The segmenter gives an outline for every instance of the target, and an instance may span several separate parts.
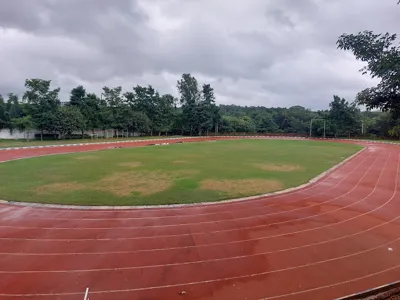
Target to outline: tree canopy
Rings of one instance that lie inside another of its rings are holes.
[[[365,31],[357,34],[343,34],[339,39],[337,43],[340,49],[352,51],[356,58],[368,64],[361,70],[363,74],[369,73],[372,77],[380,79],[380,83],[375,87],[371,87],[364,90],[358,94],[357,99],[358,103],[365,105],[370,109],[378,108],[383,110],[391,112],[394,118],[400,117],[400,46],[395,45],[396,39],[396,34],[375,34],[370,31]]]
[[[60,88],[52,88],[50,80],[36,79],[26,80],[26,91],[21,99],[15,94],[9,93],[7,98],[0,96],[0,129],[5,128],[12,130],[38,131],[43,134],[60,138],[93,134],[95,131],[113,129],[115,135],[136,133],[164,135],[175,134],[193,135],[253,133],[262,134],[288,134],[309,136],[311,123],[311,136],[339,137],[344,136],[360,136],[364,127],[364,133],[382,137],[392,134],[398,137],[400,130],[393,131],[396,125],[389,112],[360,112],[356,103],[352,103],[338,96],[334,96],[328,110],[314,111],[301,106],[268,108],[231,105],[217,105],[214,88],[209,83],[199,83],[195,77],[190,74],[184,74],[177,82],[178,98],[170,94],[162,94],[151,85],[143,86],[137,85],[124,91],[122,87],[104,87],[100,96],[89,92],[81,84],[70,91],[70,101],[65,105],[61,105],[59,98]]]

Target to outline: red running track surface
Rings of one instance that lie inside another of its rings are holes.
[[[334,299],[400,279],[400,198],[399,187],[400,146],[364,143],[367,149],[312,185],[292,192],[240,202],[182,207],[116,210],[49,208],[0,204],[0,299],[55,299],[68,300],[83,299],[86,287],[90,287],[89,300],[122,299],[213,299],[217,300],[306,299]],[[110,148],[109,144],[0,151],[0,161],[49,154],[103,149]],[[152,141],[119,144],[122,147],[144,146]]]

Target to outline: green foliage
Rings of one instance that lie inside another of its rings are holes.
[[[69,105],[73,106],[77,106],[79,108],[83,107],[85,105],[86,91],[83,86],[79,86],[77,87],[72,89],[70,93],[70,101]]]
[[[387,33],[385,34],[375,34],[370,31],[365,31],[357,34],[344,34],[339,37],[337,44],[340,49],[352,51],[356,58],[368,64],[360,71],[364,74],[369,74],[374,78],[380,79],[380,83],[375,87],[371,87],[364,90],[357,95],[357,102],[365,106],[369,109],[379,108],[381,110],[390,112],[394,119],[400,118],[400,46],[394,45],[396,41],[396,35]]]
[[[77,86],[70,91],[70,102],[62,109],[58,98],[59,88],[50,90],[51,81],[39,79],[26,80],[26,91],[23,96],[23,102],[19,101],[18,96],[11,93],[6,101],[0,95],[0,128],[19,129],[24,127],[25,117],[29,115],[32,129],[56,136],[69,136],[78,130],[84,137],[84,131],[90,131],[112,129],[147,134],[168,135],[172,134],[191,135],[207,135],[211,132],[223,134],[250,133],[273,134],[278,133],[298,135],[309,135],[310,123],[313,119],[312,136],[320,136],[324,134],[324,123],[321,119],[326,121],[325,133],[329,137],[355,135],[361,135],[361,123],[363,122],[366,134],[387,137],[391,128],[397,125],[396,121],[371,112],[361,113],[355,104],[335,96],[329,110],[312,111],[301,106],[286,108],[247,107],[232,105],[215,105],[216,96],[211,84],[199,84],[196,78],[189,74],[183,74],[177,85],[179,96],[177,100],[172,94],[160,94],[153,86],[134,86],[131,91],[123,92],[122,87],[104,87],[100,97],[92,93],[87,93],[83,86]]]
[[[28,115],[28,116],[17,118],[12,119],[13,124],[13,128],[14,127],[20,131],[29,131],[33,129],[34,129],[34,124],[32,120],[31,116]]]
[[[159,132],[160,135],[162,131],[163,132],[168,132],[171,128],[173,120],[174,115],[175,103],[175,99],[171,94],[168,94],[160,96],[156,99],[155,108],[155,118],[153,122],[154,130]]]
[[[4,128],[8,128],[6,127],[10,124],[8,124],[6,116],[6,105],[4,99],[2,95],[0,95],[0,130]]]
[[[21,107],[18,96],[13,94],[14,93],[10,93],[8,96],[8,100],[6,105],[6,109],[7,117],[9,120],[22,117],[24,114],[24,113]]]
[[[62,138],[66,136],[70,136],[75,131],[83,131],[85,128],[85,120],[79,109],[73,106],[64,106],[58,108],[55,119],[54,127],[54,131],[59,132]]]
[[[35,129],[35,125],[33,121],[32,122],[32,118],[29,114],[28,116],[21,117],[12,119],[11,121],[13,129],[14,128],[15,128],[21,132],[24,131],[28,132],[27,133],[27,141],[29,141],[29,136],[31,131]]]
[[[361,134],[360,130],[361,128],[361,114],[355,103],[348,103],[343,97],[342,99],[338,96],[334,95],[334,100],[330,104],[329,119],[331,128],[336,136],[341,136],[348,134]]]
[[[24,94],[23,98],[29,105],[29,114],[32,116],[32,120],[35,125],[41,132],[41,137],[43,137],[43,131],[47,130],[48,132],[54,131],[55,127],[54,126],[56,118],[56,113],[60,103],[58,96],[60,89],[58,88],[50,91],[51,80],[35,79],[26,79],[25,86],[27,90]]]
[[[220,118],[218,109],[216,109],[214,91],[210,84],[204,84],[200,92],[196,78],[189,74],[183,74],[181,79],[177,83],[177,87],[180,94],[180,103],[182,106],[182,112],[183,116],[182,121],[184,127],[189,129],[191,135],[196,131],[198,135],[202,135],[203,131],[208,131],[216,127]]]
[[[133,112],[132,117],[132,121],[131,125],[132,131],[146,134],[150,132],[151,130],[151,122],[147,115],[141,112]]]
[[[398,125],[392,127],[389,131],[389,135],[397,138],[400,138],[400,124],[396,124]]]

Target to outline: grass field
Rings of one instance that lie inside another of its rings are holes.
[[[31,202],[89,205],[146,205],[188,203],[212,201],[266,193],[300,185],[333,166],[360,149],[358,145],[309,141],[271,140],[237,140],[229,141],[205,142],[117,149],[41,157],[7,162],[0,165],[0,199]]]
[[[46,140],[42,141],[38,140],[33,140],[29,141],[23,140],[16,140],[0,139],[0,148],[17,147],[40,146],[48,145],[71,144],[89,143],[106,142],[110,142],[125,141],[141,139],[149,139],[166,138],[165,136],[144,136],[142,137],[120,138],[114,138],[104,139],[100,138],[98,139],[77,139],[67,140],[69,139],[63,140]],[[178,137],[176,136],[168,136],[167,138],[174,137]]]

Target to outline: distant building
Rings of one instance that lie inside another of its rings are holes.
[[[70,101],[60,101],[61,105],[61,106],[65,106],[65,105],[69,104]]]

